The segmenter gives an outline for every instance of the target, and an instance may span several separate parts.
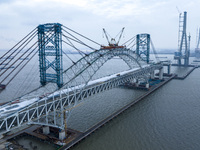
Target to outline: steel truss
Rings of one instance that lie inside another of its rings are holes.
[[[40,82],[43,87],[46,83],[51,82],[57,83],[57,86],[60,88],[62,86],[63,82],[62,73],[63,69],[62,62],[62,25],[58,23],[54,24],[47,24],[39,25],[38,28],[38,45],[39,49],[40,75]],[[46,34],[53,33],[53,34],[50,39]],[[51,69],[53,69],[55,73],[50,73],[47,71]],[[53,60],[52,60],[47,57],[53,58]]]
[[[137,34],[136,39],[136,52],[142,59],[148,63],[149,63],[150,57],[150,40],[151,42],[150,38],[150,34]]]
[[[152,65],[147,65],[139,56],[129,49],[123,48],[109,50],[107,49],[101,49],[93,52],[89,54],[82,58],[66,70],[63,74],[64,86],[58,91],[54,91],[46,97],[39,100],[31,105],[24,108],[13,113],[13,114],[1,119],[0,122],[0,133],[5,133],[26,124],[37,124],[50,126],[59,128],[64,129],[64,114],[66,111],[70,112],[70,109],[82,100],[88,97],[104,91],[118,86],[128,81],[144,76],[162,68],[162,64]],[[97,83],[92,85],[88,85],[88,83],[99,69],[104,64],[109,60],[117,56],[124,60],[131,69],[136,68],[140,69],[131,72],[124,75],[119,76],[102,83]]]

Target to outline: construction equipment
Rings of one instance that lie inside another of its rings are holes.
[[[123,48],[126,46],[120,46],[118,45],[122,36],[123,32],[125,28],[123,27],[121,31],[119,32],[115,38],[111,38],[109,41],[108,35],[109,35],[103,27],[103,33],[104,33],[106,38],[108,42],[108,46],[105,46],[101,45],[101,49],[108,49],[119,48]],[[115,41],[117,40],[115,40],[118,35],[119,35],[119,38],[117,42]]]

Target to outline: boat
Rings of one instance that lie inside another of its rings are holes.
[[[2,90],[6,88],[6,85],[2,84],[0,84],[0,90]]]

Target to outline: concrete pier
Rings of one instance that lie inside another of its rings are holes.
[[[162,80],[163,79],[163,75],[164,69],[163,68],[159,70],[159,79]]]
[[[149,88],[149,83],[147,83],[145,87],[148,88]]]
[[[153,71],[152,73],[151,71],[150,78],[153,79],[155,78],[155,71]]]
[[[43,129],[43,134],[48,135],[50,132],[49,126],[44,126]]]
[[[65,130],[61,130],[59,133],[59,140],[64,140],[66,137]]]

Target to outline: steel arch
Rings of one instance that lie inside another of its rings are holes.
[[[68,107],[72,107],[79,100],[85,99],[84,98],[111,88],[115,87],[136,77],[144,75],[151,72],[153,70],[159,69],[163,66],[159,65],[153,65],[151,66],[146,64],[139,56],[129,49],[123,48],[125,49],[101,49],[89,54],[82,58],[65,71],[64,74],[66,78],[64,79],[65,83],[63,87],[55,94],[50,95],[28,106],[23,109],[19,110],[0,121],[0,132],[7,132],[17,127],[19,127],[25,124],[38,124],[52,126],[56,127],[63,128],[63,111]],[[94,87],[87,87],[88,83],[94,75],[104,63],[116,56],[118,56],[126,62],[130,68],[140,67],[140,70],[120,77],[121,78],[114,79],[105,83],[99,84]],[[57,115],[60,113],[60,116]],[[65,91],[64,93],[61,91]]]

